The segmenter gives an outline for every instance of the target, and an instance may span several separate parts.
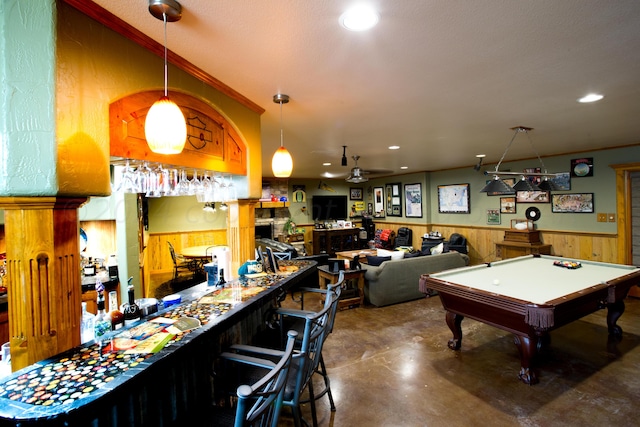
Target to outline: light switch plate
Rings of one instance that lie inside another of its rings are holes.
[[[597,216],[597,222],[607,222],[607,214],[605,213],[598,213]]]
[[[608,222],[616,222],[616,214],[614,213],[609,213],[607,214]]]

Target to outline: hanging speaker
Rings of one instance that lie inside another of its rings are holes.
[[[527,207],[525,214],[527,219],[528,219],[535,222],[539,219],[541,214],[539,209],[536,207],[529,207],[528,209]]]

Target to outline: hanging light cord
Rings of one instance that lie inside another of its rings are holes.
[[[285,146],[283,144],[283,102],[284,101],[280,100],[280,118],[281,136],[281,147]]]
[[[507,146],[504,152],[497,165],[496,166],[495,173],[499,173],[499,168],[508,151],[510,147],[514,141],[516,136],[517,136],[518,132],[522,131],[521,128],[517,128],[519,129],[516,129],[513,136],[511,140]]]
[[[544,164],[540,156],[535,148],[533,144],[533,142],[528,132],[525,129],[524,133],[525,132],[529,141],[530,145],[532,149],[536,155],[542,167],[543,172],[546,174],[547,172],[546,166]]]
[[[167,17],[166,13],[163,13],[164,31],[164,96],[168,98],[168,71],[167,50]]]

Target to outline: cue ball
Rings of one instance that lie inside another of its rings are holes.
[[[496,286],[500,284],[500,281],[498,279],[494,279],[496,280],[493,280],[493,285],[497,285]]]

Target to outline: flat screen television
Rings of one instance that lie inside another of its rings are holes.
[[[312,196],[312,219],[322,221],[331,220],[346,220],[348,217],[348,205],[347,196],[327,195],[321,196]]]

